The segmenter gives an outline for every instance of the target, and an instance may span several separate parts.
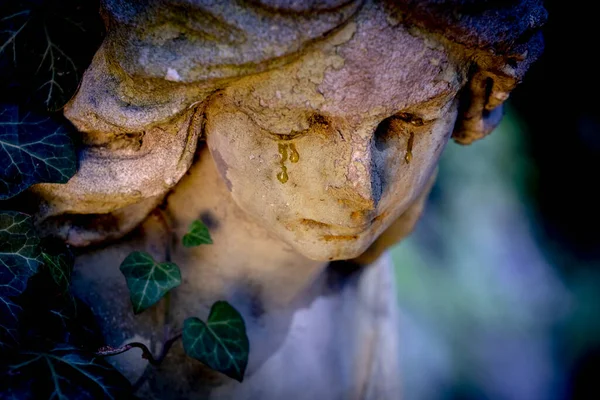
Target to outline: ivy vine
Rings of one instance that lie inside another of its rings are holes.
[[[0,399],[134,399],[134,388],[105,358],[137,347],[142,348],[144,357],[154,365],[160,364],[172,344],[181,338],[187,355],[238,381],[243,380],[248,360],[249,344],[243,317],[228,302],[220,301],[213,304],[206,322],[192,316],[184,321],[181,329],[166,340],[161,354],[156,358],[142,343],[131,342],[120,348],[107,347],[91,309],[71,293],[70,288],[74,259],[68,247],[56,239],[39,236],[31,216],[13,209],[19,194],[36,183],[66,183],[77,171],[76,131],[62,113],[62,108],[72,97],[103,36],[98,0],[16,0],[0,2]],[[181,284],[181,273],[176,263],[157,262],[147,253],[133,252],[120,265],[129,290],[134,313],[140,313],[169,296],[169,292]],[[184,248],[213,243],[209,231],[200,221],[195,221],[182,239]]]
[[[76,173],[76,155],[72,138],[75,130],[60,110],[72,97],[103,36],[102,23],[98,13],[99,7],[98,1],[88,0],[17,0],[0,2],[0,201],[18,194],[33,184],[42,182],[65,183]]]
[[[217,301],[212,306],[206,322],[194,317],[187,318],[184,322],[182,333],[166,341],[169,343],[182,337],[184,350],[190,356],[200,361],[212,369],[242,382],[248,361],[249,343],[243,318],[235,308],[225,301]],[[129,254],[121,264],[120,269],[126,279],[134,313],[138,314],[155,304],[181,283],[181,272],[176,264],[168,261],[159,264],[149,253],[136,251]],[[185,247],[193,247],[205,244],[213,244],[207,227],[198,219],[191,224],[189,232],[184,236],[182,242]],[[108,356],[118,354],[135,347],[142,348],[144,357],[154,364],[159,364],[164,354],[157,360],[142,343],[133,342],[119,348],[108,347],[97,353]]]
[[[39,399],[86,399],[107,398],[111,399],[128,398],[131,394],[131,384],[105,360],[96,354],[96,350],[104,344],[90,309],[70,293],[69,289],[73,258],[65,245],[50,239],[41,239],[37,234],[31,217],[16,211],[0,210],[0,398]]]

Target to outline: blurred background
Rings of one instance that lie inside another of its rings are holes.
[[[397,272],[398,297],[401,307],[403,386],[406,400],[450,399],[454,400],[487,399],[600,399],[600,131],[600,87],[595,60],[596,14],[590,4],[546,0],[550,20],[545,28],[546,51],[510,98],[503,123],[488,137],[466,148],[450,142],[441,160],[439,177],[423,217],[413,235],[392,250]]]

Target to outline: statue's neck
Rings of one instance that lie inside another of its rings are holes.
[[[261,308],[283,308],[299,297],[323,270],[327,263],[313,261],[304,257],[260,226],[235,204],[229,191],[217,170],[208,149],[204,147],[199,152],[199,158],[168,198],[166,212],[178,244],[172,250],[172,261],[179,265],[186,284],[179,289],[197,290],[199,298],[211,303],[219,297],[236,300],[253,304],[259,303]],[[209,228],[214,243],[193,248],[185,248],[179,244],[190,225],[196,219],[202,219]]]
[[[198,363],[183,357],[183,347],[174,345],[160,370],[152,373],[158,387],[173,389],[164,382],[179,382],[185,377],[183,386],[196,394],[208,388],[215,391],[214,398],[256,398],[253,388],[267,388],[265,398],[282,398],[274,381],[282,382],[290,376],[297,376],[294,391],[310,380],[322,395],[318,398],[338,398],[338,385],[331,386],[330,381],[340,381],[343,388],[364,387],[374,361],[372,354],[387,354],[396,347],[386,346],[385,353],[374,350],[376,344],[394,341],[397,327],[388,310],[395,303],[390,268],[376,266],[352,272],[345,263],[339,270],[336,265],[308,260],[253,221],[238,207],[218,173],[209,152],[205,148],[200,151],[200,157],[166,200],[165,206],[153,212],[135,232],[117,244],[87,251],[78,257],[74,282],[77,295],[89,303],[93,302],[108,343],[118,347],[135,337],[152,348],[163,345],[168,333],[181,327],[185,318],[196,317],[206,320],[213,302],[227,300],[242,314],[251,348],[246,375],[255,383],[242,386],[200,369]],[[134,250],[146,250],[158,260],[170,259],[179,265],[183,280],[181,285],[169,292],[169,301],[163,301],[135,318],[118,317],[132,314],[125,281],[116,264]],[[203,219],[208,226],[214,243],[191,248],[182,247],[181,239],[195,219]],[[146,371],[137,354],[132,359],[120,358],[124,370],[141,376]],[[388,321],[389,329],[383,330],[382,321]]]

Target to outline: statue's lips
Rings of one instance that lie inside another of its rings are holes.
[[[374,217],[368,222],[358,225],[342,225],[332,224],[310,219],[301,219],[300,221],[301,225],[311,229],[315,229],[328,234],[324,236],[339,237],[356,236],[368,230],[372,226],[374,221],[376,221],[378,217]]]

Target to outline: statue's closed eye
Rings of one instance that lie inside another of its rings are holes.
[[[329,118],[324,115],[317,113],[315,113],[310,115],[308,119],[309,125],[312,127],[327,127],[330,123]]]
[[[425,122],[422,118],[414,114],[404,112],[400,112],[391,118],[395,118],[410,124],[414,126],[422,126],[426,123]],[[426,122],[430,122],[432,121],[428,121]]]
[[[279,122],[289,122],[291,126],[301,127],[301,129],[288,127],[287,129],[280,126],[276,128],[269,126],[273,118],[261,121],[260,115],[248,111],[240,107],[236,107],[235,112],[244,114],[247,119],[264,133],[279,142],[293,140],[305,135],[305,134],[318,132],[325,133],[330,130],[331,123],[330,118],[322,114],[316,113],[308,113],[304,110],[289,114],[275,119]],[[280,132],[274,132],[277,128]]]
[[[320,129],[323,133],[330,128],[331,121],[328,117],[322,114],[314,113],[309,115],[307,119],[308,124],[309,128],[297,131],[292,129],[289,134],[282,134],[270,133],[274,136],[281,141],[290,140],[295,139],[308,133],[319,133]]]
[[[426,130],[436,119],[426,119],[416,114],[408,112],[400,112],[385,119],[379,124],[374,133],[374,140],[376,148],[380,151],[384,151],[390,147],[398,147],[401,142],[406,142],[406,162],[409,163],[412,158],[412,149],[415,138],[415,136]]]

